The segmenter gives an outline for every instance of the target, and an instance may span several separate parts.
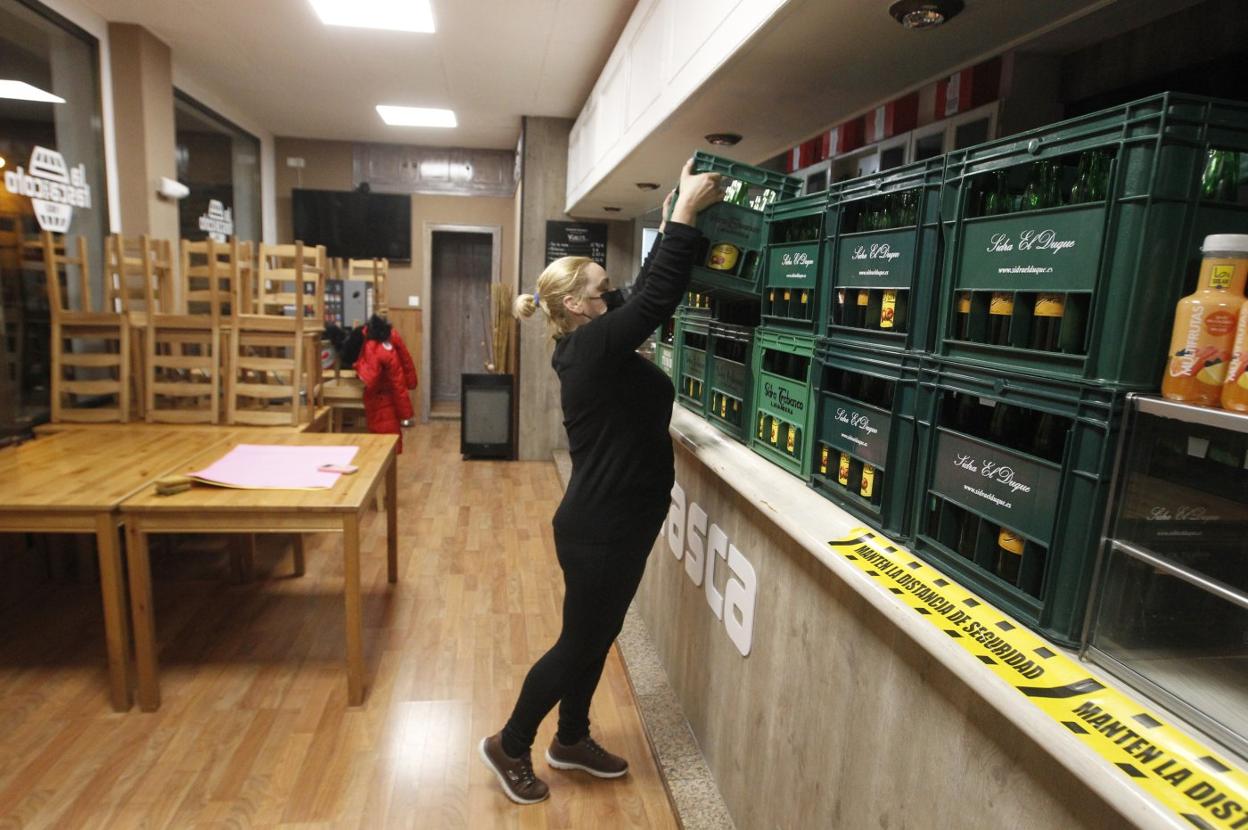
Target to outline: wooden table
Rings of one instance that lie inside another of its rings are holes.
[[[214,431],[223,437],[241,430],[259,430],[274,434],[322,433],[329,431],[332,411],[330,407],[322,405],[308,412],[310,419],[297,425],[260,427],[248,425],[228,424],[166,424],[160,423],[148,424],[142,420],[122,423],[94,423],[90,424],[66,422],[40,424],[33,429],[36,436],[44,436],[69,431],[91,430],[106,433],[153,429],[193,431]]]
[[[118,529],[120,514],[117,508],[125,499],[175,468],[181,461],[224,441],[229,434],[208,430],[169,430],[133,424],[131,430],[110,430],[106,436],[94,429],[67,430],[0,451],[0,532],[90,533],[96,536],[110,681],[110,696],[113,707],[120,712],[129,709],[127,674],[128,628],[125,609]]]
[[[273,435],[269,432],[240,430],[225,442],[178,464],[178,473],[205,468],[236,444],[256,443],[310,446],[356,445],[360,448],[353,462],[359,469],[355,474],[340,477],[333,489],[314,491],[274,490],[245,490],[201,485],[174,496],[158,497],[150,486],[125,501],[120,507],[127,534],[132,623],[134,631],[139,707],[145,711],[155,711],[160,704],[148,542],[152,533],[273,533],[342,532],[343,538],[345,586],[348,699],[351,706],[364,702],[364,679],[360,579],[360,520],[384,474],[386,485],[388,580],[397,582],[396,435],[336,434]]]

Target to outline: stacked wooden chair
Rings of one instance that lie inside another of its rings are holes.
[[[127,317],[115,309],[94,310],[92,300],[89,259],[85,238],[58,238],[45,230],[40,237],[51,327],[51,418],[53,422],[79,422],[84,423],[123,422],[129,420],[131,386],[130,331]],[[77,302],[71,302],[72,274],[77,271]]]
[[[152,240],[148,236],[130,237],[114,234],[107,237],[105,249],[105,310],[118,311],[127,318],[131,333],[131,400],[135,418],[144,418],[146,395],[144,390],[145,370],[145,335],[148,324],[148,314],[152,312],[171,312],[174,307],[174,265],[172,245],[168,240]]]

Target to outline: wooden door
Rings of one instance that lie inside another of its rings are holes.
[[[483,373],[486,360],[485,344],[489,339],[489,319],[492,254],[492,235],[484,233],[437,231],[432,234],[431,265],[432,298],[430,307],[431,325],[431,398],[433,402],[448,401],[456,405],[460,402],[462,373]]]

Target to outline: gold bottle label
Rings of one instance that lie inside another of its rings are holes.
[[[770,443],[775,446],[779,446],[779,432],[780,422],[773,418],[771,425]]]
[[[828,471],[829,449],[826,445],[821,448],[820,461],[820,473],[825,475]]]
[[[791,454],[794,454],[796,428],[790,427],[787,433],[786,442],[786,451]]]
[[[874,488],[875,468],[869,465],[863,465],[860,487],[860,495],[866,498],[873,497]]]
[[[730,271],[735,267],[740,253],[737,247],[729,243],[720,243],[711,247],[707,262],[708,267],[715,270]]]
[[[806,305],[808,301],[808,292],[803,290],[800,294],[800,302],[802,305]]]
[[[727,396],[721,396],[720,401],[720,413],[721,417],[726,417],[727,407]]]
[[[964,292],[959,296],[958,307],[958,313],[963,314],[969,314],[971,310],[971,294],[968,292]]]
[[[786,288],[783,292],[783,300],[787,302],[791,300],[791,291]]]
[[[1024,540],[1019,536],[1008,530],[1003,528],[1000,532],[998,538],[998,548],[1015,555],[1022,555],[1024,548]]]
[[[1012,294],[1006,293],[994,293],[991,298],[990,304],[989,313],[993,315],[1007,316],[1013,314],[1014,302]]]
[[[856,305],[866,307],[869,303],[869,290],[860,290],[857,295]]]
[[[881,309],[880,328],[885,329],[890,329],[894,327],[896,308],[897,291],[893,290],[886,290],[883,294]]]
[[[839,484],[843,486],[848,486],[849,482],[850,460],[849,454],[841,453],[839,458],[837,478]]]
[[[758,428],[758,439],[764,439],[766,432],[766,424],[767,416],[760,414]]]
[[[1034,308],[1034,316],[1039,317],[1062,317],[1064,314],[1064,296],[1059,294],[1042,294],[1037,297]]]

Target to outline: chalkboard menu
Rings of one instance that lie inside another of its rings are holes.
[[[605,269],[607,244],[608,227],[606,223],[546,221],[546,265],[564,256],[587,256]]]

